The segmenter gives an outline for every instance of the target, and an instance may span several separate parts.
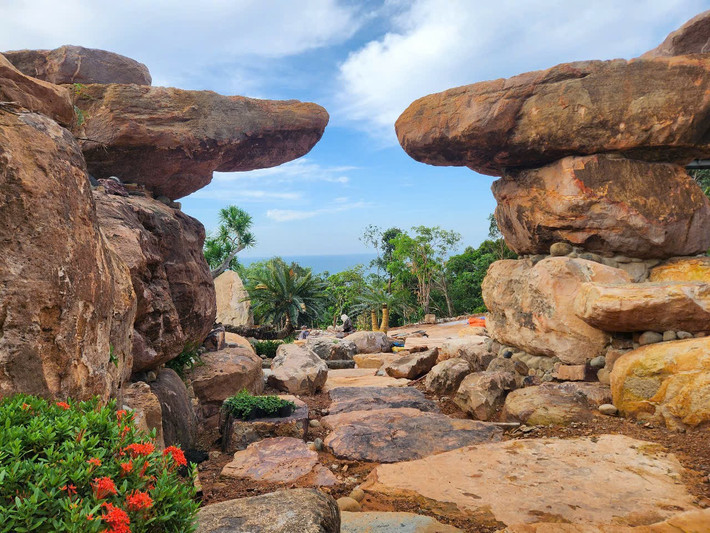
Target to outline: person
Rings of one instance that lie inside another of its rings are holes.
[[[305,325],[301,327],[301,330],[298,335],[297,340],[304,340],[309,336],[310,332],[306,327]]]
[[[351,320],[346,314],[342,314],[341,316],[341,320],[343,321],[342,331],[345,333],[350,333],[354,331],[354,328]]]

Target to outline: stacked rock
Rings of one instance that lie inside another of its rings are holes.
[[[710,34],[710,13],[706,11],[669,36],[662,46],[637,59],[569,63],[507,79],[482,82],[419,98],[399,118],[395,126],[401,146],[416,160],[435,165],[466,166],[479,173],[502,177],[491,186],[498,204],[494,215],[507,244],[522,258],[493,263],[483,284],[483,296],[489,311],[487,327],[492,339],[534,355],[559,358],[563,365],[595,367],[601,380],[611,382],[622,411],[663,418],[671,425],[710,423],[710,385],[693,396],[703,405],[672,404],[686,385],[676,382],[674,392],[666,391],[670,362],[647,368],[642,379],[637,365],[620,365],[635,377],[611,370],[608,361],[637,357],[624,352],[655,340],[677,343],[670,352],[697,350],[699,344],[710,350],[710,342],[703,338],[710,329],[710,258],[702,257],[710,247],[710,202],[684,168],[690,161],[710,157],[707,117],[710,112],[710,53],[704,53]],[[684,372],[701,373],[710,384],[710,367],[702,359],[677,356],[685,362]],[[623,407],[622,396],[631,398]]]

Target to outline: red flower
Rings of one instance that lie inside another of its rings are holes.
[[[111,494],[115,495],[117,492],[115,485],[112,479],[106,476],[94,479],[92,485],[96,499],[104,499],[107,495]]]
[[[133,467],[133,463],[129,460],[128,462],[120,463],[119,463],[121,470],[121,472],[123,476],[127,475],[132,471]]]
[[[92,515],[91,513],[86,516],[88,522],[89,521],[90,521],[94,519],[93,513]]]
[[[134,443],[126,446],[124,450],[128,451],[134,458],[138,456],[148,456],[156,449],[152,443]]]
[[[31,409],[31,406],[29,404],[25,403],[23,403],[21,407],[22,410],[27,410]]]
[[[64,402],[56,402],[56,404],[57,406],[62,408],[62,409],[66,410],[70,409],[70,405],[68,403]]]
[[[150,462],[146,460],[142,467],[140,474],[141,477],[144,476],[146,469],[150,466]]]
[[[175,463],[181,466],[187,466],[187,462],[184,453],[181,449],[174,446],[168,446],[163,452],[163,456],[167,456],[169,454],[172,458]]]
[[[152,507],[153,503],[152,498],[145,492],[135,491],[127,496],[126,499],[127,509],[131,511],[137,511],[143,509],[147,509]]]
[[[130,426],[126,425],[121,430],[120,436],[123,437],[130,431]]]
[[[65,485],[60,488],[60,490],[65,491],[66,491],[69,496],[76,494],[76,486],[72,484],[68,484],[70,485]]]
[[[106,509],[105,513],[101,515],[101,519],[112,527],[105,533],[130,533],[130,518],[125,511],[109,503],[105,503],[101,505]]]
[[[101,466],[102,463],[100,459],[95,457],[90,459],[87,462],[97,467],[100,466]]]

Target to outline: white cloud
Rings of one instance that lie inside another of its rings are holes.
[[[198,2],[183,0],[126,0],[118,1],[64,0],[7,0],[2,2],[0,22],[0,50],[27,48],[53,48],[65,44],[75,44],[118,52],[146,63],[158,81],[167,83],[215,65],[286,57],[345,41],[358,29],[361,20],[355,7],[346,5],[339,0],[210,0]],[[243,77],[243,73],[237,72],[236,77]]]
[[[341,205],[337,207],[333,207],[310,210],[271,209],[267,211],[266,216],[271,219],[277,222],[284,222],[307,219],[326,214],[334,214],[357,209],[364,209],[373,207],[373,203],[360,201],[352,203]]]
[[[226,199],[231,202],[249,203],[252,202],[270,202],[275,200],[294,201],[303,199],[303,193],[299,192],[279,192],[260,190],[254,190],[239,188],[223,188],[204,188],[192,194],[192,198],[201,199],[224,200]]]
[[[666,33],[709,6],[702,0],[642,0],[631,2],[615,0],[552,0],[544,1],[498,0],[494,2],[480,0],[395,0],[387,3],[391,28],[383,37],[371,41],[349,55],[340,67],[339,99],[342,112],[350,119],[359,122],[376,136],[384,136],[390,142],[395,142],[393,125],[400,113],[416,98],[448,88],[551,66],[557,63],[575,60],[635,56],[658,44],[658,34]]]
[[[275,167],[245,172],[224,173],[214,172],[213,181],[221,184],[256,181],[260,183],[283,184],[287,183],[296,185],[308,182],[325,182],[346,185],[351,179],[345,174],[358,167],[346,166],[323,166],[308,158],[304,157]]]

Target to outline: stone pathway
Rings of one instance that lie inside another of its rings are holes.
[[[358,369],[329,370],[327,381],[322,390],[329,391],[339,387],[370,387],[374,386],[387,387],[406,387],[410,381],[406,379],[400,379],[376,375],[377,369],[370,368]]]
[[[341,512],[341,533],[461,533],[460,529],[443,524],[432,518],[427,516],[403,512]]]
[[[331,415],[353,411],[366,411],[390,408],[410,408],[428,412],[435,412],[439,410],[433,401],[427,399],[422,392],[413,388],[363,387],[341,387],[330,391],[331,404],[329,411]]]

